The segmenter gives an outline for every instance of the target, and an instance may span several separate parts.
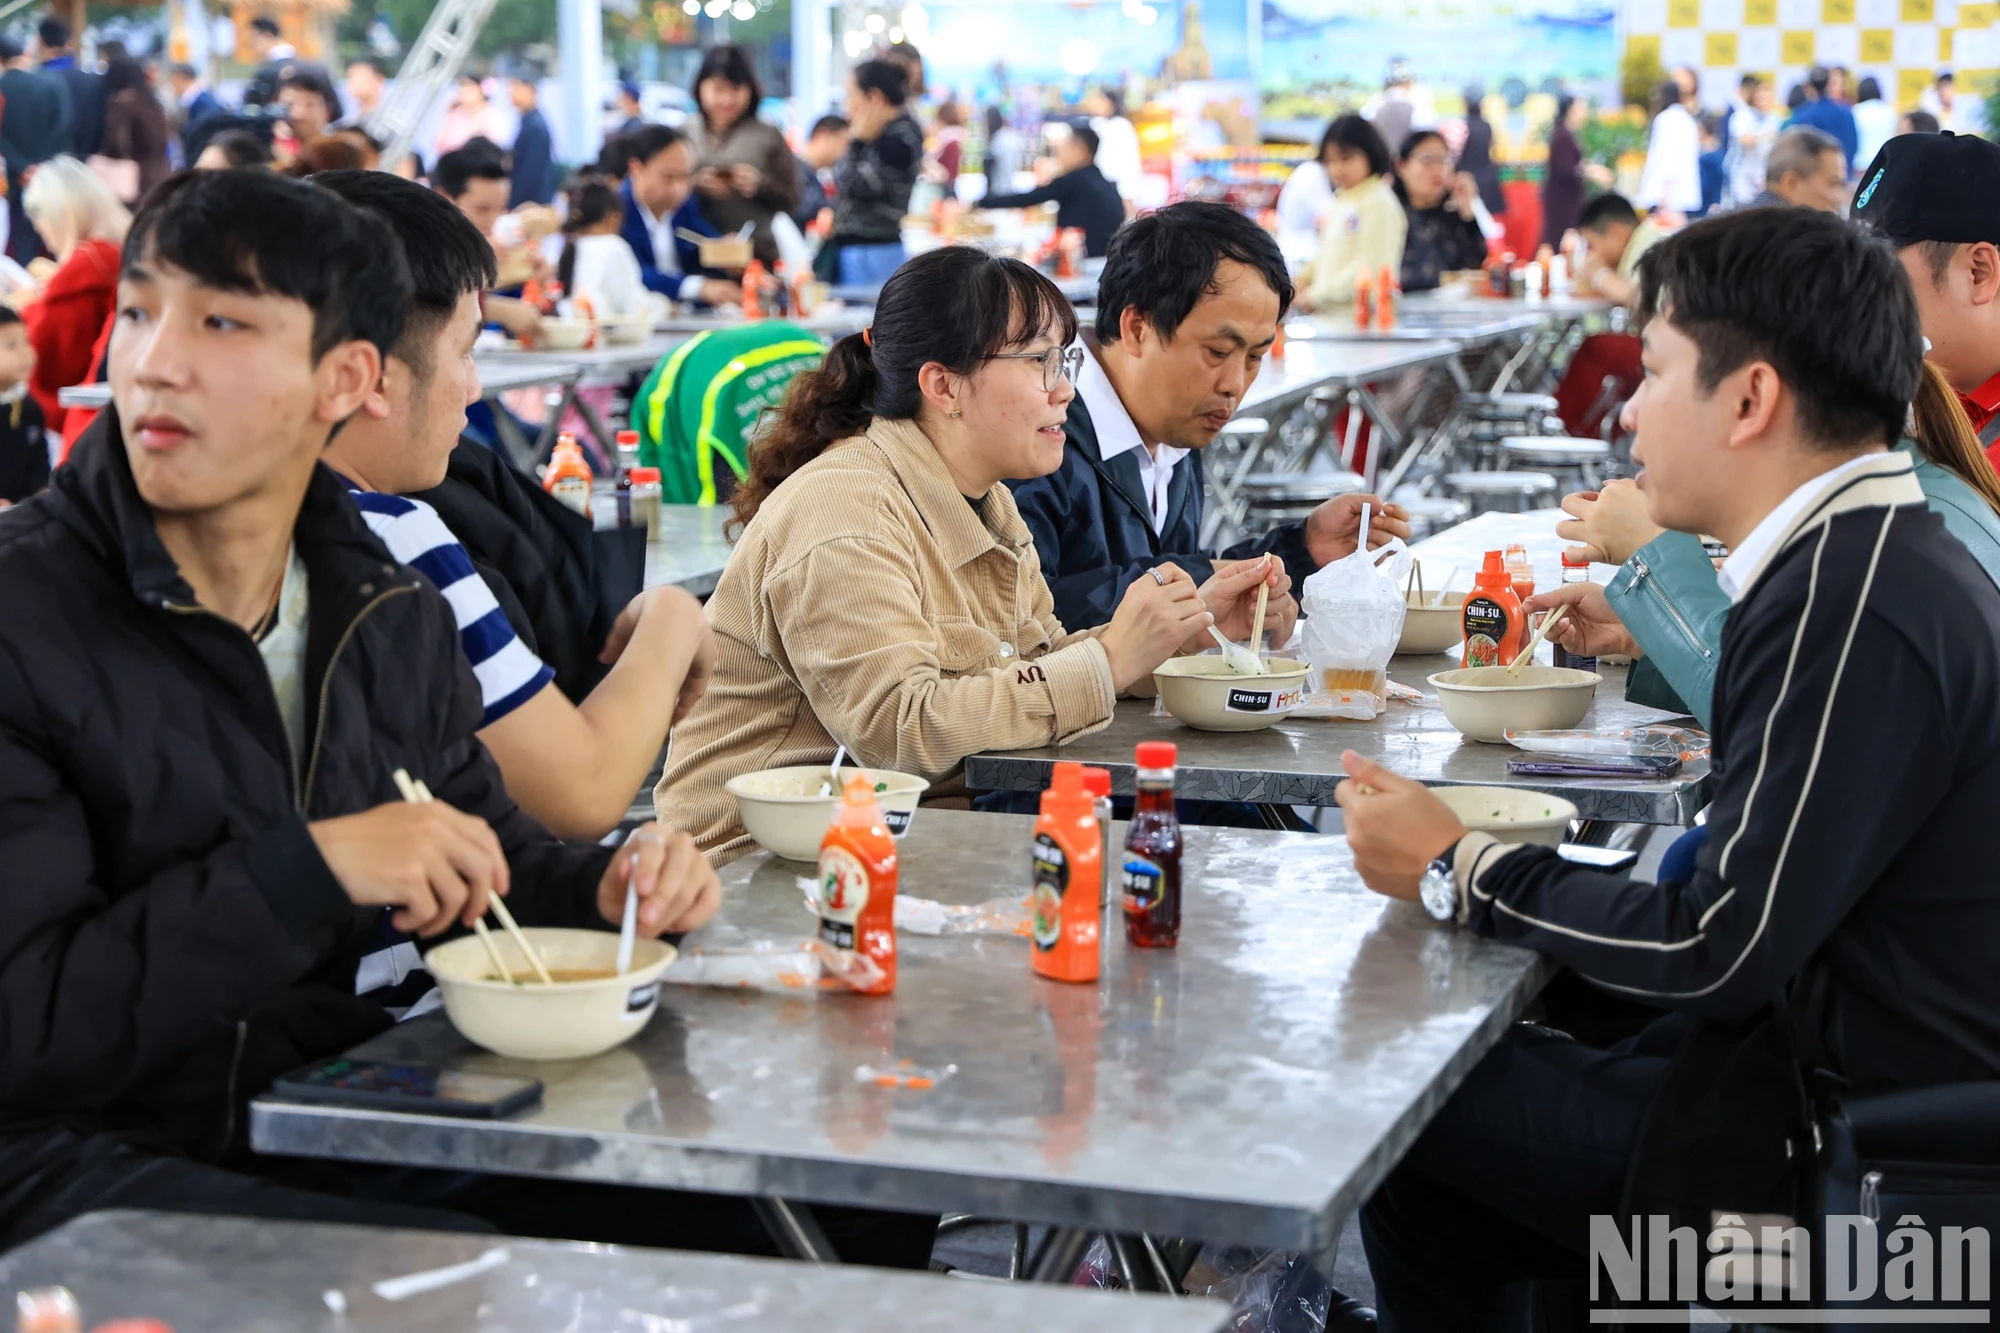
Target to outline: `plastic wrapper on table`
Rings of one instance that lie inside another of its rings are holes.
[[[1689,763],[1709,756],[1711,743],[1708,734],[1690,728],[1663,725],[1646,727],[1596,730],[1511,730],[1506,733],[1508,741],[1516,747],[1536,754],[1628,758],[1676,758]]]
[[[900,931],[923,935],[984,934],[1028,937],[1032,931],[1032,907],[1027,896],[997,898],[970,905],[955,905],[899,894],[894,906],[894,925]],[[816,880],[800,877],[797,881],[807,910],[815,915],[819,912]]]
[[[1228,1302],[1232,1311],[1227,1333],[1323,1333],[1335,1289],[1306,1255],[1275,1251],[1267,1252],[1238,1247],[1208,1248],[1195,1272],[1211,1275],[1209,1283],[1199,1294]]]
[[[660,978],[663,984],[751,989],[777,994],[796,994],[803,991],[843,991],[865,989],[879,983],[884,975],[879,965],[863,953],[833,948],[814,938],[794,941],[764,941],[747,947],[713,950],[685,947]]]
[[[1363,549],[1323,567],[1306,579],[1300,600],[1304,628],[1301,646],[1313,669],[1306,704],[1296,712],[1302,715],[1368,720],[1378,716],[1386,705],[1387,689],[1386,669],[1400,639],[1407,600],[1402,588],[1412,560],[1401,539],[1394,538],[1374,551]]]

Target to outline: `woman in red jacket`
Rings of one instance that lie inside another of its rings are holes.
[[[74,159],[60,155],[37,167],[22,198],[27,215],[57,260],[58,268],[21,311],[36,353],[36,369],[29,385],[52,431],[62,432],[67,414],[57,399],[60,389],[88,381],[94,365],[94,352],[113,315],[122,244],[130,221],[130,214],[96,175]]]

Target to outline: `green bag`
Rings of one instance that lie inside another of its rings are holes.
[[[746,475],[748,440],[765,411],[777,408],[794,376],[820,366],[826,345],[810,331],[779,321],[759,320],[731,328],[701,332],[665,357],[646,379],[631,408],[631,426],[640,435],[640,464],[661,469],[662,503],[713,506]]]

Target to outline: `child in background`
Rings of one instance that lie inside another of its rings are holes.
[[[557,279],[569,299],[587,302],[597,320],[614,320],[656,308],[644,282],[632,248],[621,238],[622,202],[619,192],[600,178],[590,177],[569,189],[567,218],[562,227],[567,239],[557,268]]]
[[[10,505],[37,493],[46,485],[50,470],[49,452],[41,410],[28,392],[28,380],[35,364],[35,353],[18,312],[0,304],[0,506]]]

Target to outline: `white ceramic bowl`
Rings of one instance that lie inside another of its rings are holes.
[[[536,348],[546,350],[575,350],[583,348],[590,340],[595,326],[591,321],[579,319],[543,319],[535,341]]]
[[[819,794],[830,773],[827,765],[780,767],[739,775],[725,783],[725,790],[736,800],[743,825],[759,845],[781,858],[816,864],[821,843],[842,795],[838,787],[826,797]],[[906,832],[929,781],[920,777],[891,770],[876,770],[842,767],[842,779],[859,772],[884,788],[876,793],[891,832],[899,838]]]
[[[1152,675],[1157,691],[1169,713],[1193,728],[1214,731],[1248,731],[1266,728],[1296,709],[1308,692],[1309,665],[1291,659],[1265,658],[1272,674],[1252,677],[1236,675],[1219,655],[1168,658]]]
[[[641,312],[617,318],[600,319],[597,326],[601,338],[606,344],[623,346],[641,343],[650,335],[654,320],[650,311]]]
[[[1413,591],[1406,594],[1406,612],[1396,652],[1400,654],[1435,654],[1445,652],[1463,641],[1462,614],[1466,594],[1462,592],[1446,592],[1440,604],[1435,592],[1420,595]]]
[[[1452,811],[1468,830],[1487,832],[1505,842],[1557,846],[1565,840],[1569,822],[1577,818],[1578,808],[1568,800],[1525,789],[1482,786],[1451,786],[1431,789]]]
[[[508,932],[492,928],[491,935],[516,983],[501,981],[479,937],[467,936],[432,949],[423,960],[439,986],[448,1018],[465,1037],[496,1054],[517,1059],[542,1060],[583,1058],[617,1047],[643,1029],[657,1007],[658,979],[677,954],[674,947],[660,940],[636,939],[631,972],[614,976],[619,935],[600,931],[525,927],[523,931],[558,982],[554,987],[542,984]],[[563,973],[602,973],[600,979],[562,980]]]
[[[1601,675],[1575,669],[1528,665],[1516,676],[1500,665],[1444,671],[1427,677],[1437,691],[1447,719],[1466,737],[1482,742],[1505,743],[1508,731],[1575,728],[1590,709]]]

